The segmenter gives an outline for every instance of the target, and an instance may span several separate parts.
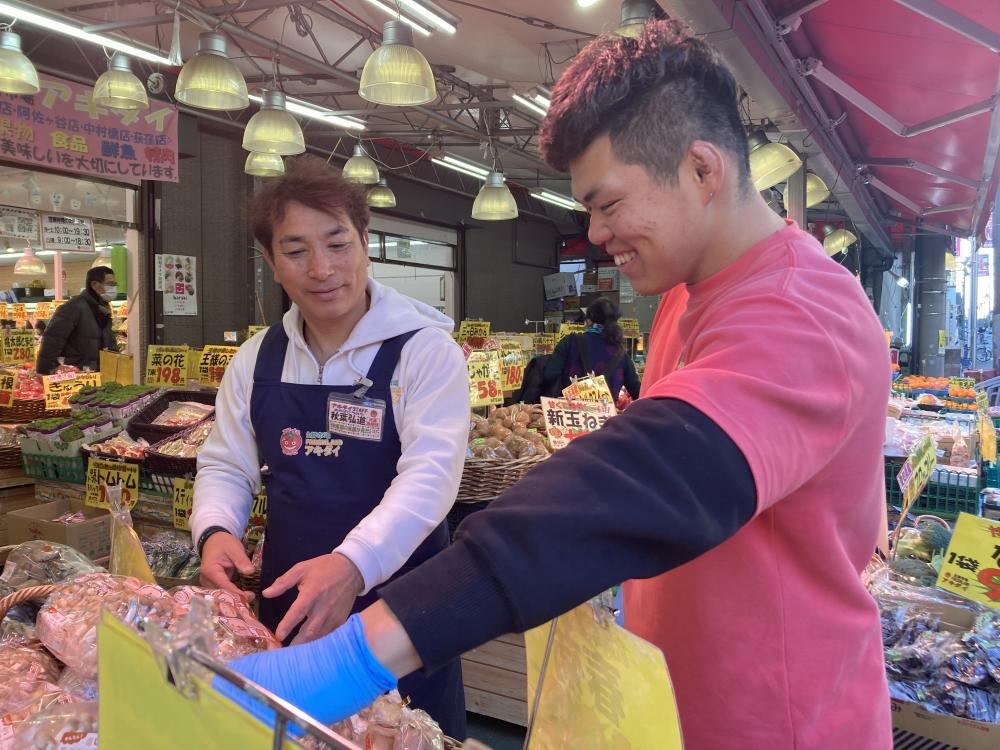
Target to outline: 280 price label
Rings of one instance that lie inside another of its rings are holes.
[[[0,342],[0,360],[4,364],[19,364],[35,361],[35,335],[32,331],[8,332]]]

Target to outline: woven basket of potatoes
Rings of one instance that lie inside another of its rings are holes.
[[[496,408],[485,417],[475,414],[471,416],[468,448],[456,502],[479,502],[495,498],[518,481],[531,469],[550,455],[551,449],[547,441],[541,407],[536,405],[517,404],[509,407]]]

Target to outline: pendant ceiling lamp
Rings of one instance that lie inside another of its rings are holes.
[[[613,32],[620,36],[635,38],[640,36],[647,21],[653,17],[655,3],[650,0],[623,0],[621,7],[621,19],[619,27]]]
[[[261,108],[250,120],[245,128],[242,147],[250,152],[285,155],[302,154],[305,150],[304,136],[297,120],[285,109],[285,96],[283,92],[275,90],[263,90]]]
[[[281,155],[277,154],[260,153],[252,152],[248,155],[245,164],[245,173],[250,175],[262,177],[272,177],[284,175],[285,173],[284,163]]]
[[[830,191],[823,180],[817,175],[811,172],[807,172],[806,177],[806,194],[805,205],[807,209],[823,202],[830,195]],[[788,202],[788,189],[787,184],[783,191],[783,203],[787,208]]]
[[[0,33],[0,92],[19,95],[34,94],[40,90],[38,74],[34,66],[21,50],[21,40],[19,35],[9,30]]]
[[[23,254],[15,263],[13,273],[18,276],[32,276],[36,277],[46,274],[46,267],[43,261],[34,255],[31,245],[27,244]]]
[[[111,267],[111,257],[110,253],[105,254],[103,251],[95,258],[90,267],[92,269],[100,267]]]
[[[149,104],[145,86],[141,80],[131,72],[129,57],[120,52],[114,54],[109,63],[108,70],[99,77],[94,85],[93,98],[95,104],[113,109],[127,111],[136,111],[148,108]]]
[[[351,182],[375,185],[379,180],[379,173],[378,168],[374,161],[368,157],[360,143],[357,143],[354,148],[352,157],[346,162],[342,172],[345,179]]]
[[[858,237],[848,230],[842,228],[838,229],[831,224],[825,224],[823,227],[825,238],[823,242],[824,248],[829,256],[837,255],[845,251],[853,244],[857,241]]]
[[[791,175],[800,168],[802,162],[798,155],[789,147],[783,144],[771,142],[762,128],[758,128],[751,133],[748,144],[750,149],[749,158],[751,177],[755,187],[759,192],[772,187],[784,181]]]
[[[471,216],[475,219],[489,221],[506,220],[516,218],[518,214],[517,206],[514,198],[506,184],[503,172],[491,171],[487,177],[485,183],[479,192],[474,202]]]
[[[242,74],[236,65],[228,58],[226,40],[220,33],[206,31],[199,36],[197,53],[184,64],[177,81],[174,97],[183,104],[204,109],[232,111],[245,109],[249,103],[247,87]]]
[[[360,80],[359,95],[364,99],[373,103],[391,106],[415,106],[429,103],[436,98],[436,87],[433,73],[427,60],[413,45],[412,30],[401,22],[395,20],[384,23],[383,40],[381,46],[372,52],[365,64]]]
[[[383,208],[391,208],[396,206],[396,199],[394,193],[388,186],[385,178],[380,178],[375,186],[368,191],[367,202],[370,207]]]

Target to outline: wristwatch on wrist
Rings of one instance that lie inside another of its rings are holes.
[[[196,546],[196,550],[200,558],[202,554],[204,546],[211,536],[219,532],[230,533],[228,529],[217,525],[208,527],[199,537]]]

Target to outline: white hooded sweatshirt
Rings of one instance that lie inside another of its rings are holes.
[[[283,325],[289,339],[281,381],[302,384],[352,385],[366,375],[383,340],[421,328],[404,346],[392,379],[393,416],[402,446],[396,475],[379,505],[343,539],[330,539],[330,549],[349,557],[364,578],[365,592],[389,579],[443,520],[454,503],[462,471],[468,435],[470,406],[467,368],[462,351],[449,336],[454,322],[429,306],[369,279],[370,306],[344,343],[325,364],[319,364],[304,340],[302,316],[295,305],[284,316]],[[240,538],[247,523],[253,497],[261,490],[260,464],[250,412],[253,375],[264,332],[260,332],[241,346],[226,372],[218,394],[215,427],[199,455],[190,525],[195,541],[209,526],[221,526]]]

